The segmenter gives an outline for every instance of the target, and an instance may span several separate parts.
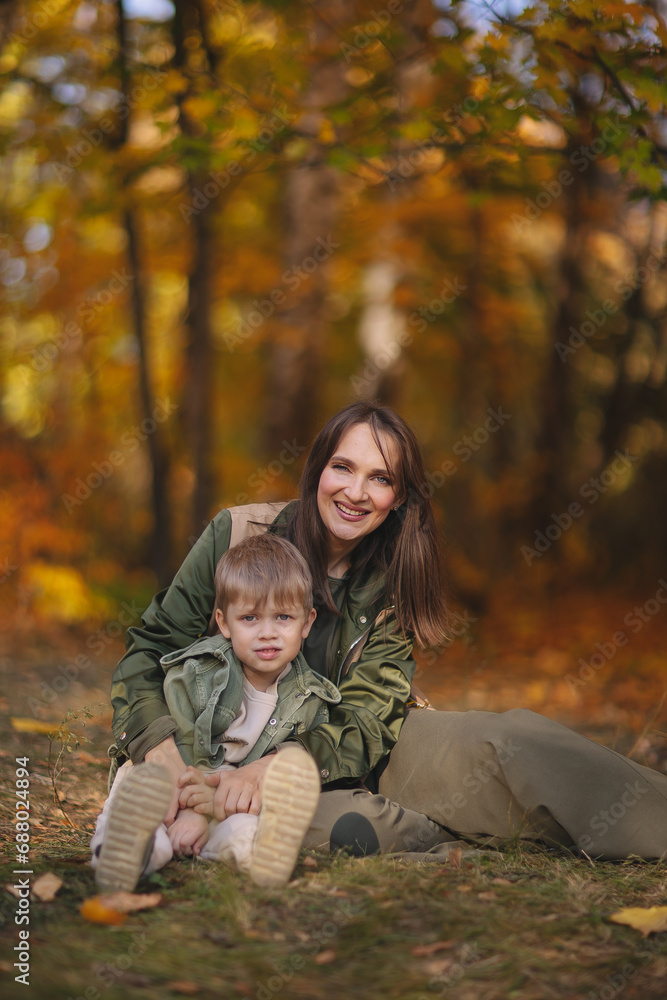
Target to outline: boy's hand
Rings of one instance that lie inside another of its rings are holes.
[[[190,765],[178,780],[180,788],[179,802],[181,809],[191,809],[200,814],[213,818],[214,788],[205,783],[204,772]]]
[[[217,786],[214,793],[213,816],[220,821],[235,813],[246,813],[258,815],[261,807],[261,784],[267,767],[272,759],[270,754],[249,764],[230,770],[225,770],[205,776],[205,783],[212,787]]]
[[[180,810],[175,820],[167,831],[174,853],[179,856],[185,856],[198,855],[208,839],[209,833],[209,820],[204,816],[190,809]]]
[[[171,778],[173,791],[171,804],[163,820],[168,828],[175,820],[179,807],[179,792],[178,779],[185,770],[186,766],[175,743],[173,735],[171,735],[145,754],[144,760],[161,764],[168,772]]]

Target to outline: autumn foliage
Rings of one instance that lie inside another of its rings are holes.
[[[7,605],[72,622],[103,616],[130,579],[166,580],[207,520],[222,505],[294,496],[303,454],[324,419],[351,399],[370,396],[394,406],[413,424],[425,449],[428,481],[446,535],[452,587],[468,607],[479,611],[502,584],[547,595],[561,581],[657,581],[664,568],[666,529],[667,213],[664,202],[667,21],[661,4],[543,0],[509,16],[481,7],[414,2],[154,1],[137,17],[117,1],[3,3],[0,58],[0,151],[3,187],[1,416],[0,576]]]

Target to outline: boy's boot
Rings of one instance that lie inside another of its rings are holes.
[[[172,798],[172,784],[167,770],[159,764],[143,763],[136,766],[120,786],[111,805],[103,843],[99,855],[99,862],[95,875],[98,886],[105,892],[122,890],[133,891],[150,858],[156,829],[163,820]]]
[[[294,869],[300,849],[315,812],[320,794],[320,774],[313,758],[302,747],[290,745],[279,751],[271,760],[262,782],[262,803],[250,866],[250,877],[258,886],[273,887],[286,884]]]

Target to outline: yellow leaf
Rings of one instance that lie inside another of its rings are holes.
[[[10,721],[13,729],[19,732],[32,733],[41,733],[46,734],[58,730],[60,722],[48,722],[26,717],[10,717]]]
[[[193,96],[187,98],[182,105],[183,109],[190,117],[200,120],[205,120],[213,116],[217,110],[217,105],[215,100],[209,97],[203,96]]]
[[[336,142],[336,136],[331,122],[327,119],[323,119],[319,127],[318,136],[320,142],[328,144]]]
[[[627,925],[638,930],[645,936],[667,930],[667,906],[655,906],[648,908],[624,908],[611,915],[609,919],[617,923]]]

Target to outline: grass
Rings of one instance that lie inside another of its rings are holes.
[[[7,732],[0,747],[3,772],[0,801],[4,840],[13,843],[14,757],[30,756],[32,812],[31,862],[35,874],[50,870],[61,876],[64,884],[53,902],[30,901],[31,994],[40,999],[120,1000],[129,996],[144,1000],[187,996],[265,1000],[276,998],[417,1000],[444,997],[460,1000],[565,1000],[664,999],[667,994],[667,933],[644,939],[634,930],[609,922],[608,916],[621,906],[665,903],[665,862],[588,863],[526,844],[509,844],[502,853],[487,851],[453,864],[417,864],[389,858],[302,857],[290,886],[280,891],[263,891],[232,870],[195,861],[174,862],[141,887],[164,894],[159,907],[130,915],[121,927],[90,924],[79,915],[80,902],[97,892],[86,851],[94,819],[105,793],[105,759],[83,747],[70,755],[59,781],[59,793],[74,830],[55,803],[47,763],[48,741],[45,735]],[[17,899],[4,891],[0,904],[3,998],[24,997],[24,987],[14,981],[13,948],[18,942]],[[15,882],[13,852],[1,872],[3,885]],[[95,749],[104,745],[104,736],[87,728]]]

